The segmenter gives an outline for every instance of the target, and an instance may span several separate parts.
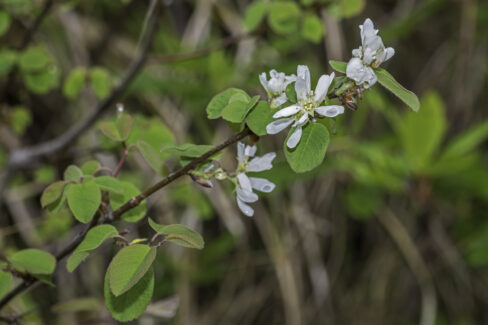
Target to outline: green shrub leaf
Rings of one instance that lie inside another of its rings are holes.
[[[415,112],[419,112],[420,104],[418,97],[412,92],[406,89],[396,81],[392,75],[387,71],[383,69],[379,68],[374,68],[375,72],[378,78],[378,82],[384,87],[391,92],[400,99]]]
[[[100,163],[98,161],[92,160],[90,161],[88,161],[83,164],[80,168],[84,176],[90,175],[94,175],[101,167]]]
[[[64,172],[64,180],[67,181],[79,182],[79,181],[83,176],[84,175],[82,170],[78,167],[74,165],[69,165]]]
[[[205,145],[185,144],[178,146],[171,144],[167,144],[162,146],[161,151],[162,155],[166,157],[171,157],[173,156],[191,158],[196,158],[202,155],[215,147],[209,145]],[[214,159],[219,159],[221,152],[215,154],[215,155],[210,158]]]
[[[302,173],[313,169],[322,163],[329,143],[330,138],[328,130],[325,126],[319,123],[308,123],[303,129],[302,137],[296,148],[291,149],[286,146],[286,142],[295,129],[293,127],[290,131],[287,138],[284,143],[284,149],[286,158],[291,168],[298,173]]]
[[[151,266],[156,256],[156,248],[140,244],[123,247],[112,260],[109,266],[109,276],[110,290],[115,296],[119,296],[130,289],[141,279]]]
[[[86,75],[86,68],[79,67],[72,70],[69,75],[64,84],[63,91],[64,94],[67,98],[72,99],[78,96],[80,92],[81,92],[85,85]]]
[[[324,26],[321,20],[314,14],[307,14],[304,18],[301,30],[301,34],[305,39],[315,43],[319,43],[323,37],[324,31]]]
[[[44,69],[48,64],[52,62],[52,58],[50,56],[42,46],[31,46],[20,55],[19,64],[20,69],[25,72],[39,71]]]
[[[98,127],[106,136],[115,141],[122,142],[126,140],[129,136],[132,126],[132,119],[130,115],[126,114],[122,114],[122,115],[118,117],[115,121],[106,121],[99,123]]]
[[[182,246],[190,248],[203,249],[204,245],[204,241],[201,235],[198,233],[181,224],[163,225],[158,224],[149,218],[149,223],[152,229],[158,233],[166,235],[167,240],[175,243]]]
[[[122,181],[122,185],[124,190],[123,194],[112,193],[110,196],[110,202],[114,211],[120,207],[125,203],[140,194],[140,192],[138,188],[130,182]],[[132,222],[136,222],[141,219],[146,215],[146,201],[142,201],[139,206],[135,207],[128,211],[123,214],[122,217],[125,221]]]
[[[109,176],[101,176],[93,179],[93,182],[99,186],[101,190],[103,190],[119,194],[123,194],[124,193],[124,189],[122,183],[117,179],[113,177]]]
[[[97,67],[90,69],[90,76],[91,86],[95,94],[98,99],[102,99],[108,96],[112,88],[112,83],[111,78],[109,73],[106,69]]]
[[[12,274],[8,272],[5,272],[0,269],[0,300],[10,289],[12,278]]]
[[[262,1],[257,1],[252,3],[247,7],[246,12],[244,18],[244,24],[248,31],[250,32],[256,29],[261,23],[265,17],[267,13],[269,8],[269,3]]]
[[[38,249],[24,249],[13,254],[8,260],[17,268],[25,269],[28,273],[35,274],[50,274],[54,271],[56,263],[55,257],[49,253]]]
[[[268,102],[264,101],[260,101],[256,106],[249,114],[246,119],[246,123],[253,133],[260,136],[267,135],[266,126],[274,120],[272,116],[278,110],[272,110]]]
[[[104,242],[108,239],[118,235],[118,231],[114,226],[110,225],[99,225],[89,230],[82,242],[80,243],[72,254],[68,259],[66,265],[68,272],[73,272],[78,266],[91,252],[97,248]]]
[[[347,62],[336,61],[334,60],[329,60],[329,63],[332,68],[337,71],[345,74],[346,72],[347,66]]]
[[[237,94],[241,94],[247,97],[249,101],[249,96],[242,90],[234,88],[230,88],[221,92],[213,97],[209,103],[206,108],[207,115],[209,119],[214,119],[222,117],[222,112],[227,105],[228,105],[230,100],[233,95]]]
[[[281,2],[272,2],[270,5],[270,11],[268,17],[268,21],[273,31],[279,34],[283,34],[284,35],[292,33],[298,30],[298,25],[301,13],[299,6],[295,3],[291,1],[283,1]]]
[[[245,101],[237,100],[233,101],[233,99],[236,95],[243,96],[242,94],[236,94],[230,99],[230,103],[223,109],[222,113],[222,117],[226,120],[233,123],[239,123],[243,121],[248,113],[256,104],[259,99],[259,96],[255,96],[250,100]]]
[[[157,174],[161,176],[164,176],[164,164],[162,159],[160,155],[151,145],[146,142],[141,140],[137,142],[137,147],[142,155],[146,161]]]
[[[45,188],[41,196],[41,205],[42,207],[46,207],[48,205],[53,203],[60,198],[64,188],[65,184],[63,181],[59,181],[52,184]]]
[[[73,184],[70,189],[67,198],[69,207],[72,212],[77,220],[83,223],[89,222],[93,217],[97,211],[100,205],[101,201],[101,192],[99,187],[92,181],[84,184]]]
[[[154,287],[154,275],[153,270],[151,267],[140,280],[129,290],[125,293],[119,296],[115,296],[111,291],[109,282],[110,266],[106,273],[104,284],[104,293],[106,306],[113,318],[121,322],[127,322],[140,316],[149,304],[152,298]]]
[[[17,56],[16,52],[6,49],[4,49],[0,51],[0,77],[5,75],[9,73],[14,65],[17,61]]]

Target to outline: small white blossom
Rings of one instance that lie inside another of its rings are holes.
[[[362,25],[359,26],[360,30],[362,44],[359,48],[352,51],[353,58],[349,62],[347,66],[346,73],[347,77],[355,81],[355,84],[368,88],[377,82],[377,78],[372,67],[375,68],[379,66],[384,62],[390,59],[395,53],[394,49],[390,47],[386,48],[385,47],[381,38],[378,34],[378,30],[374,29],[374,25],[371,19],[367,18]]]
[[[287,97],[285,92],[288,85],[297,80],[295,75],[286,76],[285,73],[279,72],[273,69],[269,72],[270,78],[268,81],[265,71],[259,75],[259,79],[262,85],[267,92],[268,96],[271,100],[271,107],[278,107],[282,105],[287,101]]]
[[[282,118],[269,123],[266,128],[268,134],[274,134],[278,133],[289,126],[295,127],[294,131],[288,139],[287,144],[288,148],[295,148],[301,139],[302,129],[309,121],[315,122],[314,117],[315,113],[327,117],[334,117],[344,112],[344,107],[336,105],[320,106],[326,96],[334,77],[334,72],[330,75],[321,75],[314,93],[311,89],[310,72],[308,67],[300,64],[297,69],[297,79],[295,85],[295,90],[297,94],[297,103],[280,110],[273,115],[273,118]]]
[[[271,192],[275,188],[275,184],[264,178],[249,177],[245,174],[248,172],[256,172],[268,170],[272,168],[272,162],[276,156],[276,154],[272,152],[259,157],[254,157],[256,150],[256,146],[247,146],[240,142],[238,144],[238,172],[236,178],[237,181],[236,192],[237,203],[240,210],[247,216],[253,216],[254,212],[253,208],[245,203],[252,203],[258,201],[258,196],[253,191],[253,189],[262,192]]]

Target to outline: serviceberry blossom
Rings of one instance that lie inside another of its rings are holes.
[[[285,73],[279,72],[273,69],[269,72],[270,78],[268,81],[265,71],[259,75],[259,79],[262,85],[266,91],[269,99],[271,99],[271,107],[278,107],[282,105],[287,101],[286,90],[287,86],[293,82],[297,80],[295,75],[286,76]]]
[[[374,72],[373,68],[379,67],[382,63],[390,59],[395,53],[394,49],[390,47],[386,48],[385,47],[380,36],[378,36],[378,30],[374,29],[374,25],[371,19],[367,18],[362,25],[359,26],[360,30],[362,44],[359,48],[352,51],[353,58],[349,62],[347,66],[346,73],[347,77],[355,81],[358,86],[362,86],[366,89],[370,87],[376,83],[377,77]]]
[[[257,149],[256,145],[251,146],[247,146],[239,141],[238,146],[238,164],[236,180],[236,194],[238,207],[247,216],[253,216],[254,212],[253,208],[245,203],[252,203],[258,201],[258,196],[253,192],[253,188],[258,191],[269,193],[275,188],[275,184],[264,178],[249,177],[245,174],[248,172],[258,172],[268,170],[272,168],[272,162],[276,156],[275,152],[271,152],[259,157],[254,157]]]
[[[294,131],[288,139],[286,145],[290,148],[295,148],[301,139],[302,129],[309,121],[315,122],[315,113],[327,117],[334,117],[344,112],[344,106],[335,105],[321,106],[326,96],[334,77],[334,73],[327,75],[321,75],[314,93],[311,89],[310,72],[308,67],[304,65],[299,65],[297,69],[297,79],[295,85],[295,89],[297,96],[297,103],[280,110],[273,115],[273,118],[280,118],[267,125],[266,129],[268,134],[276,134],[283,130],[289,126],[295,127]]]

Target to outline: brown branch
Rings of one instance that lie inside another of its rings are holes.
[[[109,108],[110,108],[123,93],[140,70],[147,59],[149,50],[151,46],[153,38],[157,30],[159,13],[162,2],[158,0],[156,6],[148,23],[147,34],[145,38],[142,42],[141,50],[139,56],[133,60],[119,84],[115,87],[110,95],[105,99],[91,112],[89,116],[69,129],[63,134],[56,138],[34,146],[16,150],[10,153],[9,165],[15,168],[21,168],[27,165],[36,159],[56,152],[64,148],[79,137],[85,131],[94,124],[99,117]]]
[[[114,211],[110,219],[105,219],[107,223],[111,223],[116,219],[129,210],[137,206],[144,200],[157,191],[180,177],[185,175],[200,164],[222,150],[247,136],[253,133],[246,127],[243,130],[192,161],[191,162],[172,173],[162,180],[141,193],[141,194],[131,199],[118,209]],[[56,259],[58,262],[74,251],[84,238],[89,230],[97,225],[98,221],[101,217],[101,213],[97,213],[90,223],[76,239],[56,255]],[[39,282],[37,279],[32,281],[24,281],[21,283],[0,300],[0,309],[7,304],[18,295]]]
[[[55,1],[53,0],[47,0],[44,5],[40,13],[29,27],[26,33],[23,38],[18,50],[22,50],[26,48],[31,41],[35,33],[53,6]]]

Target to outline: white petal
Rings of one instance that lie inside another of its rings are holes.
[[[378,32],[379,31],[374,29],[374,25],[371,19],[367,18],[364,22],[363,25],[360,25],[361,34],[361,38],[363,45],[364,46],[368,39],[369,38],[374,37]]]
[[[377,80],[377,78],[372,67],[364,66],[360,59],[356,58],[352,58],[349,62],[346,69],[346,73],[347,77],[355,81],[356,85],[361,85],[367,88],[371,87]]]
[[[271,78],[276,78],[280,75],[279,74],[275,69],[271,69],[269,73]]]
[[[285,79],[285,87],[287,86],[291,83],[296,81],[297,79],[297,78],[293,73],[292,75],[286,76]]]
[[[247,171],[252,172],[258,172],[266,170],[272,169],[272,162],[275,158],[277,153],[271,152],[259,157],[257,157],[253,159],[248,163],[247,167]]]
[[[305,79],[299,77],[295,83],[295,90],[297,95],[297,99],[300,101],[301,100],[306,100],[307,98],[308,93],[310,92],[310,87],[307,86]]]
[[[244,155],[249,157],[253,157],[255,155],[257,148],[257,146],[255,145],[251,146],[246,146],[245,150],[244,151]]]
[[[330,117],[334,117],[344,113],[344,108],[343,106],[335,105],[331,105],[329,106],[322,106],[315,109],[316,110],[314,111],[323,116]]]
[[[237,146],[237,150],[238,158],[239,160],[243,160],[244,158],[245,144],[241,142],[238,142]]]
[[[237,199],[237,203],[239,208],[243,213],[244,214],[249,217],[253,216],[254,212],[254,210],[248,205],[243,202],[238,198]]]
[[[361,45],[358,49],[354,49],[352,50],[352,54],[354,57],[358,57],[359,59],[361,56],[361,52],[362,50]]]
[[[302,134],[302,127],[300,126],[298,126],[291,135],[288,139],[287,143],[287,147],[290,148],[295,148],[299,142],[301,138]]]
[[[377,53],[378,51],[371,49],[373,48],[366,47],[366,48],[363,54],[363,58],[364,63],[369,64],[370,64],[376,59]]]
[[[311,89],[310,75],[310,72],[308,66],[304,65],[298,65],[297,70],[297,79],[302,79],[305,81],[305,85],[308,93]]]
[[[282,119],[279,119],[274,121],[270,123],[266,126],[266,130],[268,134],[276,134],[278,133],[289,126],[289,125],[293,123],[294,119],[292,118],[286,118]]]
[[[287,102],[288,99],[285,93],[282,93],[277,97],[272,100],[271,107],[275,107],[275,108],[280,106]]]
[[[268,84],[266,74],[265,72],[264,72],[260,74],[259,77],[260,82],[265,90],[268,91],[269,91],[268,88]]]
[[[328,75],[322,75],[319,80],[315,91],[314,101],[317,103],[321,103],[324,99],[332,82],[335,75],[333,72],[332,74]]]
[[[390,59],[395,53],[395,51],[392,47],[388,47],[387,49],[386,47],[386,56],[384,61],[386,61]]]
[[[249,177],[253,188],[261,192],[265,192],[268,193],[274,190],[275,186],[275,184],[266,179],[262,178]]]
[[[236,189],[237,198],[243,201],[244,202],[252,203],[257,201],[259,196],[251,191],[245,190],[238,186]]]
[[[239,173],[237,176],[240,188],[241,188],[249,192],[252,192],[252,187],[250,181],[248,177],[245,173]]]
[[[298,126],[302,126],[308,122],[309,118],[309,114],[305,112],[304,113],[292,126],[294,127]]]
[[[287,117],[295,114],[300,110],[300,106],[298,105],[293,105],[289,106],[280,110],[273,115],[273,118]]]

